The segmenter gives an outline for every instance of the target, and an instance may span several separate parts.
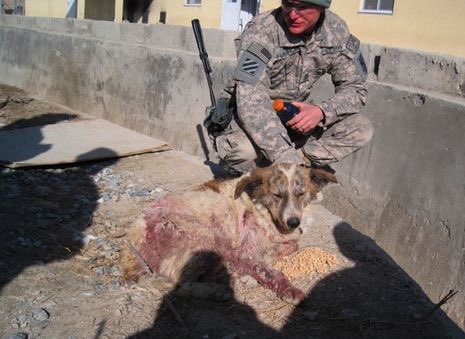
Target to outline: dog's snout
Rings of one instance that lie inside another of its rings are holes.
[[[297,228],[300,224],[300,219],[296,217],[292,217],[287,220],[287,226],[292,229],[293,229]]]

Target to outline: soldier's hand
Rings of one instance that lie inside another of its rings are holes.
[[[287,125],[292,129],[300,133],[307,133],[313,129],[324,119],[324,115],[321,109],[317,106],[306,103],[300,102],[291,102],[301,111],[296,116],[287,122]]]

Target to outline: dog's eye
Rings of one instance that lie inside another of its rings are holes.
[[[277,192],[272,194],[274,195],[273,196],[278,199],[282,199],[283,197],[283,195],[281,193]]]
[[[297,191],[296,193],[295,191],[295,196],[300,197],[304,195],[306,193],[303,191]]]

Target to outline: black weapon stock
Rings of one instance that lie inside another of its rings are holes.
[[[212,69],[210,64],[205,46],[201,27],[198,18],[191,21],[199,52],[199,56],[202,61],[209,89],[211,102],[211,106],[206,108],[206,117],[203,124],[211,138],[214,138],[225,130],[232,120],[234,108],[234,102],[231,98],[220,97],[218,101],[216,100],[213,89],[213,82],[211,77]]]
[[[211,116],[216,108],[216,99],[213,90],[213,84],[211,76],[212,70],[208,57],[208,54],[206,50],[204,41],[201,27],[198,19],[195,19],[191,22],[199,52],[199,56],[203,64],[208,85],[210,94],[211,103],[212,105],[206,109],[207,116]]]

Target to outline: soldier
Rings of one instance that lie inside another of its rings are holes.
[[[368,143],[373,134],[373,127],[367,118],[358,113],[366,101],[366,89],[364,83],[367,71],[360,49],[360,41],[350,33],[344,21],[328,9],[332,0],[282,0],[281,7],[255,17],[236,41],[238,61],[234,76],[237,113],[229,127],[215,139],[218,154],[225,169],[236,174],[244,173],[258,166],[265,166],[275,162],[291,162],[307,165],[321,166],[339,161]],[[311,102],[309,98],[313,84],[326,73],[330,74],[335,88],[335,96],[316,105]],[[272,101],[277,98],[291,101],[301,111],[284,126],[272,108]]]

